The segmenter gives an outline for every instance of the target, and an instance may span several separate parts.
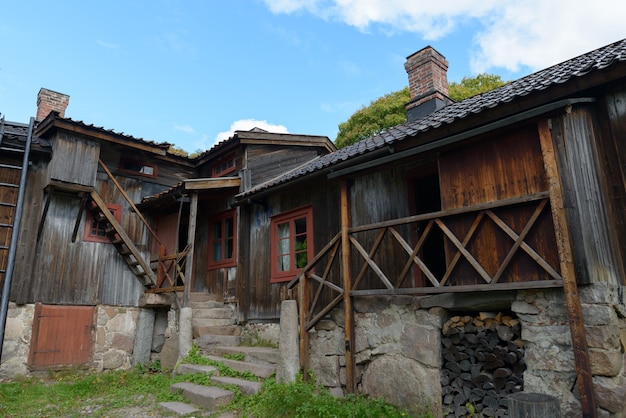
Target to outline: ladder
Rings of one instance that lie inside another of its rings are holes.
[[[19,144],[8,144],[4,141],[6,127],[4,117],[0,121],[0,282],[2,286],[0,301],[0,358],[1,358],[11,285],[18,242],[19,228],[21,220],[30,150],[35,120],[32,116],[28,127],[28,132],[23,148]]]

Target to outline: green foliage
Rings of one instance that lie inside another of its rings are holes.
[[[379,133],[389,128],[406,122],[406,115],[405,104],[410,101],[409,87],[387,94],[373,101],[369,105],[358,110],[345,122],[339,124],[339,132],[334,144],[339,148],[349,145]],[[456,101],[460,101],[477,94],[488,91],[505,84],[499,75],[482,73],[474,77],[465,77],[459,82],[452,82],[449,86],[449,97]]]
[[[449,84],[449,97],[456,101],[460,101],[475,95],[489,91],[505,84],[499,75],[483,73],[473,77],[463,77],[460,82],[453,82]]]
[[[189,156],[187,152],[181,148],[174,145],[172,145],[168,148],[167,152],[170,154],[184,157],[188,157]]]
[[[259,394],[243,398],[234,404],[231,409],[238,409],[243,417],[312,418],[316,417],[323,418],[327,417],[346,418],[360,417],[367,418],[384,418],[407,417],[407,413],[380,400],[351,395],[342,398],[334,397],[324,387],[311,383],[304,382],[300,374],[294,383],[277,383],[275,379],[269,379],[265,381]]]
[[[381,132],[386,129],[406,122],[405,104],[410,100],[409,88],[407,88],[387,94],[371,102],[367,107],[363,107],[355,113],[346,121],[339,125],[339,132],[335,141],[335,145],[339,148],[341,148]]]

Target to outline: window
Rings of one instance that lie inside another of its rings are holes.
[[[307,207],[273,217],[271,221],[272,240],[271,247],[271,265],[272,273],[271,282],[277,282],[288,281],[294,278],[297,273],[301,271],[314,256],[312,235],[313,231],[312,222],[312,207]]]
[[[152,164],[145,163],[133,160],[122,159],[120,168],[123,171],[139,175],[153,178],[157,178],[157,169],[156,165]]]
[[[94,212],[88,211],[86,213],[85,226],[83,238],[83,241],[109,243],[110,241],[106,234],[106,230],[108,223],[107,219],[101,220],[97,218]],[[109,210],[120,224],[121,220],[121,212],[122,214],[121,206],[116,204],[107,204]]]
[[[227,156],[222,158],[212,165],[212,177],[218,177],[223,176],[235,170],[235,163],[234,154],[230,154]]]
[[[224,267],[231,267],[236,265],[236,236],[237,232],[236,227],[236,210],[233,209],[210,218],[209,225],[209,269]]]

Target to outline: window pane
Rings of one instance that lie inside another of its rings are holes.
[[[287,255],[278,256],[278,271],[289,271],[290,269],[290,257],[287,253]]]
[[[215,221],[213,224],[213,239],[216,240],[221,240],[222,238],[222,225],[221,221]]]
[[[234,218],[230,217],[232,218],[228,218],[224,219],[225,238],[230,238],[234,236]]]
[[[306,234],[307,230],[306,229],[306,218],[305,217],[294,220],[295,231],[295,235]]]
[[[213,242],[212,251],[212,261],[221,261],[222,259],[222,241],[215,241]]]
[[[225,250],[224,259],[229,259],[233,258],[234,242],[232,239],[228,239],[230,240],[226,240],[225,245]]]
[[[290,233],[289,222],[284,222],[286,223],[282,223],[277,226],[277,231],[278,239],[285,239],[289,237]]]

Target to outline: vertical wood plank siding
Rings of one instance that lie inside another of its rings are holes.
[[[610,231],[615,226],[608,224],[610,210],[607,205],[605,190],[599,165],[600,157],[596,146],[600,141],[594,128],[594,119],[592,107],[575,107],[560,117],[552,119],[553,135],[559,151],[557,154],[559,167],[565,192],[566,212],[572,236],[578,279],[583,283],[594,283],[598,282],[619,283],[623,280],[621,270],[621,263]]]
[[[443,153],[440,157],[440,174],[442,209],[447,210],[542,192],[548,190],[536,128],[531,124],[508,132]],[[494,275],[512,245],[512,240],[490,221],[483,220],[468,246],[469,251],[490,275]],[[553,266],[559,266],[553,224],[549,210],[545,209],[525,241]],[[499,282],[532,281],[550,278],[526,253],[518,253],[507,269],[507,273]],[[500,209],[494,213],[519,234],[534,210],[534,204]],[[471,265],[463,259],[456,268],[454,277],[449,284],[461,285],[480,284],[482,280]],[[477,214],[469,214],[456,217],[450,221],[450,228],[457,237],[465,237]],[[456,250],[448,241],[445,248],[448,263]]]
[[[290,170],[314,158],[318,155],[316,150],[292,146],[281,146],[247,145],[247,169],[250,174],[251,186],[255,186]]]
[[[53,153],[53,157],[50,163],[49,173],[51,179],[58,180],[65,182],[88,186],[94,186],[95,182],[95,176],[98,165],[98,159],[100,151],[100,145],[98,142],[70,136],[64,133],[59,133],[52,143]]]
[[[272,216],[305,206],[311,205],[313,209],[314,243],[315,250],[321,249],[340,228],[338,193],[337,184],[329,182],[323,177],[299,185],[297,190],[282,191],[262,202],[258,202],[242,206],[241,211],[243,220],[241,224],[247,226],[247,230],[241,227],[240,248],[250,248],[244,263],[240,263],[239,280],[241,284],[238,291],[243,290],[246,296],[238,301],[247,320],[279,320],[280,304],[282,300],[290,298],[290,292],[287,288],[287,282],[270,284],[271,271],[270,262],[271,250],[270,246],[271,240],[270,222]],[[324,294],[323,299],[328,297]]]
[[[607,117],[598,119],[605,122],[601,127],[601,136],[597,142],[599,161],[601,165],[602,177],[605,181],[605,188],[607,195],[606,203],[609,213],[612,236],[617,257],[622,260],[618,263],[621,268],[621,284],[626,286],[626,155],[626,86],[622,86],[606,96],[602,108]]]

